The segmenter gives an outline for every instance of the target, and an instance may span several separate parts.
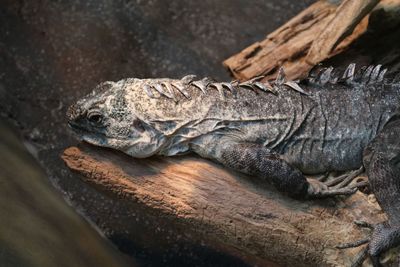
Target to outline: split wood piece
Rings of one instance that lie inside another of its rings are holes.
[[[373,8],[378,4],[379,0],[346,0],[336,10],[334,18],[330,21],[328,25],[313,42],[306,58],[307,63],[313,66],[330,57],[331,53],[342,40],[352,33],[354,29],[365,16],[370,13]]]
[[[173,229],[184,229],[191,232],[192,239],[207,240],[206,244],[212,244],[227,251],[239,251],[249,258],[272,260],[285,266],[348,266],[361,248],[355,248],[343,250],[335,249],[336,245],[361,239],[368,236],[368,231],[359,228],[353,224],[353,220],[366,220],[373,223],[384,220],[384,216],[375,201],[359,191],[349,198],[314,201],[297,201],[284,196],[258,180],[226,169],[209,161],[194,156],[174,157],[156,157],[145,159],[135,159],[115,151],[86,145],[79,148],[73,147],[66,149],[62,157],[69,168],[81,174],[83,179],[101,191],[138,207],[138,212],[156,214],[157,220],[162,220]]]
[[[372,3],[360,11],[356,10],[357,5],[343,4],[343,8],[339,9],[328,1],[318,1],[292,19],[272,33],[267,36],[265,40],[253,44],[237,54],[229,58],[223,62],[224,66],[228,68],[235,78],[244,81],[260,75],[266,75],[267,80],[275,78],[278,68],[284,66],[288,79],[295,79],[305,75],[314,65],[315,60],[321,60],[336,54],[347,48],[350,44],[366,31],[368,24],[368,15],[359,23],[360,19],[372,5],[376,0],[360,0],[354,1],[350,0],[349,2],[366,3]],[[324,31],[331,33],[325,35],[331,38],[336,38],[328,48],[329,56],[324,54],[324,58],[314,56],[316,51],[320,50],[316,45],[325,45],[326,43],[318,41],[313,48],[313,53],[308,57],[313,59],[311,66],[306,60],[309,50],[317,36],[318,36]],[[355,24],[356,26],[352,34],[347,37],[331,52],[331,48],[335,46],[338,39],[342,39]],[[344,12],[344,15],[351,13],[352,16],[345,20],[334,19],[343,16],[335,11]],[[331,22],[334,22],[335,31],[330,29]]]

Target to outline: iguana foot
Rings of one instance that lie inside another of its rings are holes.
[[[339,188],[332,186],[328,186],[326,182],[325,183],[314,179],[306,179],[309,183],[308,191],[307,194],[309,198],[322,198],[334,196],[339,195],[350,195],[356,192],[358,188],[357,185],[350,185],[352,186],[347,185],[340,188]]]
[[[368,181],[361,181],[351,185],[350,184],[354,179],[364,172],[364,168],[362,167],[358,169],[342,175],[327,181],[324,181],[327,175],[325,173],[321,178],[315,179],[307,179],[310,184],[308,191],[308,196],[311,198],[321,198],[333,196],[338,195],[350,195],[356,192],[358,188],[368,185]]]
[[[362,250],[358,255],[352,265],[352,267],[360,267],[367,257],[368,255],[371,259],[372,263],[374,267],[378,267],[382,266],[380,260],[380,256],[385,252],[399,245],[400,245],[400,226],[394,227],[390,226],[388,222],[380,223],[374,226],[368,223],[364,222],[354,222],[360,226],[369,228],[373,230],[371,237],[367,239],[363,239],[355,242],[343,244],[336,247],[342,249],[356,247],[360,246],[364,244],[369,243],[367,247]]]
[[[328,181],[325,184],[329,187],[338,188],[342,188],[346,186],[351,183],[354,179],[365,171],[363,166],[358,169],[347,173],[346,173]]]

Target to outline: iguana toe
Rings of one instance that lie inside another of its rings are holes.
[[[342,188],[346,186],[352,182],[355,178],[364,172],[364,168],[363,166],[358,169],[344,174],[334,178],[326,182],[326,185],[330,187],[338,188]]]
[[[327,184],[314,179],[308,179],[309,185],[308,190],[308,194],[309,198],[322,198],[334,196],[339,195],[350,195],[354,193],[358,190],[357,186],[347,186],[342,188],[338,188],[330,187]]]
[[[364,166],[358,169],[326,181],[325,182],[326,174],[319,179],[307,179],[310,185],[308,190],[308,194],[310,198],[321,198],[334,196],[339,195],[350,195],[356,192],[358,188],[368,185],[368,181],[359,181],[356,183],[350,183],[357,177],[364,172]]]

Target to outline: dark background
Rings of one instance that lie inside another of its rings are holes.
[[[204,265],[245,266],[243,262],[196,244],[173,242],[169,246],[154,251],[154,239],[161,235],[168,236],[168,232],[153,233],[154,223],[142,219],[135,211],[124,203],[112,199],[88,186],[67,169],[60,158],[62,151],[69,146],[78,144],[66,127],[65,112],[68,105],[87,93],[97,84],[106,80],[117,80],[128,77],[180,77],[192,73],[201,76],[210,76],[220,80],[230,80],[228,73],[221,65],[223,60],[256,41],[260,40],[314,1],[310,0],[295,1],[285,0],[254,1],[244,0],[172,0],[138,0],[134,1],[122,0],[53,1],[47,0],[0,1],[0,119],[5,119],[19,132],[30,151],[41,164],[53,184],[70,204],[80,213],[92,222],[124,252],[134,257],[143,266],[183,266]],[[149,231],[149,240],[135,240],[137,231]]]

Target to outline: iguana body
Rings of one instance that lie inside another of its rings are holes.
[[[93,144],[117,149],[135,157],[146,157],[157,154],[169,156],[193,152],[239,171],[269,180],[277,189],[293,197],[304,198],[353,193],[353,188],[329,188],[319,183],[309,183],[302,173],[322,173],[328,171],[339,171],[355,169],[363,165],[367,170],[373,191],[382,207],[388,214],[392,226],[400,226],[400,173],[395,165],[400,149],[400,144],[397,140],[400,133],[400,120],[396,111],[400,104],[400,81],[384,78],[386,70],[372,66],[356,73],[353,63],[338,77],[330,67],[298,83],[285,81],[282,71],[273,85],[261,83],[257,78],[245,83],[216,83],[207,79],[197,80],[192,76],[187,76],[180,80],[168,79],[126,79],[115,83],[109,82],[101,84],[97,90],[71,107],[68,112],[69,122],[83,140]],[[375,253],[373,246],[369,251],[376,260],[380,253]],[[378,241],[377,248],[381,249],[383,243]],[[388,151],[387,144],[391,146]]]

